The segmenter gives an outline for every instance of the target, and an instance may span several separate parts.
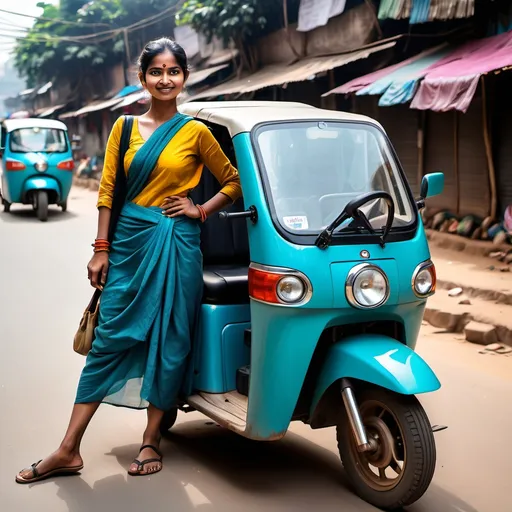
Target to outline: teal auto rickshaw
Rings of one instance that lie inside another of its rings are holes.
[[[74,161],[68,137],[66,125],[60,121],[28,118],[5,120],[0,126],[0,171],[1,175],[0,184],[1,200],[6,213],[10,213],[11,205],[15,203],[32,205],[40,221],[46,221],[48,217],[48,205],[56,204],[66,211],[68,197],[72,184]]]
[[[435,472],[436,452],[432,427],[416,395],[437,390],[441,385],[432,370],[415,351],[427,298],[435,292],[436,277],[419,211],[427,198],[443,191],[443,174],[424,176],[419,199],[414,199],[398,159],[382,127],[370,118],[293,103],[265,102],[184,103],[179,109],[207,124],[226,153],[239,170],[244,199],[205,223],[201,237],[204,260],[204,297],[190,367],[178,408],[167,412],[160,428],[164,433],[174,424],[178,411],[199,411],[237,434],[256,441],[276,441],[285,436],[291,421],[300,421],[315,429],[335,427],[341,460],[356,493],[377,507],[393,510],[417,501],[427,489]],[[219,190],[219,186],[207,171],[193,194],[195,202],[202,202]]]

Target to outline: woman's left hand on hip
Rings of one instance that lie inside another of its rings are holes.
[[[201,216],[199,209],[195,206],[191,199],[187,197],[172,196],[170,197],[166,197],[163,204],[159,207],[163,210],[162,213],[166,216],[172,218],[184,215],[190,218],[195,219],[199,219]]]

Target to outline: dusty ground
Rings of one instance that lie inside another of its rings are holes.
[[[294,425],[284,441],[273,444],[252,443],[219,428],[197,413],[181,417],[171,437],[163,443],[165,469],[154,477],[133,479],[126,476],[126,468],[137,451],[144,422],[144,413],[103,406],[94,420],[82,447],[86,465],[82,475],[28,486],[15,485],[14,477],[18,469],[38,460],[56,446],[66,425],[83,359],[71,351],[71,339],[90,293],[85,270],[95,232],[94,194],[74,190],[69,213],[54,212],[46,225],[36,221],[29,210],[15,210],[11,216],[0,215],[1,250],[0,255],[0,342],[3,346],[0,361],[0,511],[5,512],[43,512],[228,511],[276,511],[369,512],[376,509],[360,501],[348,488],[337,454],[333,429],[313,432],[303,425]],[[408,509],[413,512],[511,512],[512,503],[509,491],[512,460],[508,439],[512,428],[512,357],[478,354],[480,347],[461,342],[458,336],[436,333],[432,327],[424,326],[418,350],[439,375],[444,387],[438,392],[421,398],[433,424],[448,424],[449,430],[437,434],[438,463],[433,485],[421,501]]]

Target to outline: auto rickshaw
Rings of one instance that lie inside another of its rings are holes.
[[[28,204],[33,206],[40,221],[47,221],[49,204],[55,204],[61,207],[62,211],[67,211],[67,200],[72,184],[74,161],[68,137],[66,125],[59,120],[30,119],[10,119],[3,122],[0,127],[0,183],[1,199],[5,212],[9,214],[12,203]]]
[[[255,441],[276,441],[284,437],[292,421],[300,421],[315,429],[335,427],[341,460],[356,494],[375,506],[392,510],[416,502],[427,489],[434,475],[436,452],[432,427],[416,395],[437,390],[441,386],[433,371],[415,351],[427,298],[435,292],[436,276],[420,214],[426,198],[441,193],[444,185],[443,173],[427,174],[422,180],[420,197],[415,201],[396,155],[382,127],[369,117],[319,109],[298,103],[262,102],[194,102],[182,105],[180,111],[206,123],[239,171],[244,199],[204,224],[202,235],[204,262],[204,297],[189,370],[177,409],[166,412],[160,428],[163,433],[173,426],[178,411],[199,411],[224,427]],[[220,189],[208,171],[192,194],[194,201],[205,201]]]

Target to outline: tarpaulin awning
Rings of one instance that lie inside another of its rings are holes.
[[[291,65],[277,64],[268,66],[253,74],[240,79],[235,79],[192,96],[190,100],[226,95],[247,93],[274,86],[282,85],[287,83],[298,82],[314,78],[316,74],[328,71],[360,59],[366,58],[373,53],[393,47],[396,43],[390,42],[385,44],[338,55],[332,56],[311,58],[299,61]]]
[[[467,111],[475,93],[481,76],[490,72],[512,66],[512,31],[503,34],[466,43],[429,68],[411,104],[411,108],[424,110],[443,111],[455,109],[463,112]]]
[[[189,77],[186,83],[187,86],[193,86],[205,80],[214,73],[226,68],[230,65],[228,64],[222,64],[217,66],[209,68],[191,72]]]
[[[108,100],[98,101],[94,102],[82,108],[75,112],[75,116],[79,116],[93,112],[103,110],[113,106],[121,102],[123,98],[112,98]]]
[[[128,85],[130,86],[126,86],[117,93],[114,97],[115,98],[123,98],[136,92],[141,90],[143,86],[139,85]]]
[[[382,20],[387,19],[405,19],[410,17],[410,24],[424,23],[429,21],[468,18],[474,15],[475,4],[475,0],[381,0],[378,13],[378,18]]]
[[[122,98],[121,102],[113,106],[110,110],[116,110],[131,105],[144,99],[149,97],[149,93],[143,90],[131,94]]]
[[[331,94],[347,94],[356,92],[385,77],[396,70],[415,62],[425,54],[421,54],[421,53],[403,61],[351,80],[340,86],[324,94],[323,96],[327,96]]]
[[[417,89],[418,82],[424,77],[430,67],[447,55],[451,51],[445,44],[440,47],[434,48],[421,53],[415,61],[394,70],[386,76],[359,90],[355,95],[381,95],[378,105],[384,107],[410,102],[413,97]]]

